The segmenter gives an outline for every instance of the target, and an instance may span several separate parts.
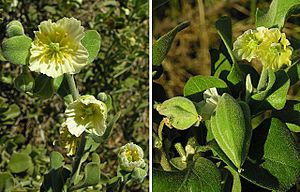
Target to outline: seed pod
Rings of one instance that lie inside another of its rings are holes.
[[[19,21],[15,20],[12,21],[7,25],[6,29],[6,33],[9,38],[15,36],[25,35],[24,34],[24,29],[22,25]]]

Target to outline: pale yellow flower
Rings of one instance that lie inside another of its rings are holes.
[[[237,38],[233,45],[233,52],[235,56],[238,60],[247,60],[249,63],[254,57],[255,59],[258,47],[262,41],[263,39],[264,29],[266,28],[259,28],[259,30],[251,30],[253,29],[248,30],[243,34]]]
[[[62,146],[67,149],[68,153],[66,154],[69,156],[75,155],[77,149],[80,142],[80,138],[73,136],[75,135],[70,134],[66,126],[64,125],[62,125],[62,127],[60,131],[60,142]]]
[[[261,44],[259,50],[261,50],[257,53],[257,57],[261,62],[264,67],[269,68],[276,70],[280,69],[283,65],[291,65],[291,58],[293,49],[290,45],[290,42],[286,39],[286,35],[285,34],[280,32],[279,29],[270,29],[270,31],[267,36],[265,41]]]
[[[144,168],[146,165],[144,159],[143,160],[144,154],[142,148],[135,144],[131,142],[130,142],[120,148],[119,155],[118,154],[120,168],[123,170],[128,171],[132,171],[136,168]]]
[[[68,105],[67,109],[66,109],[65,113],[67,117],[65,122],[68,129],[70,133],[78,137],[85,131],[96,134],[96,135],[101,136],[103,135],[106,129],[107,108],[105,104],[101,101],[97,100],[94,96],[88,95],[84,95],[79,98],[79,99]]]
[[[87,64],[88,60],[88,53],[85,47],[82,45],[81,40],[84,35],[84,29],[81,25],[81,22],[73,18],[63,18],[54,23],[50,20],[41,22],[39,26],[39,31],[35,31],[35,38],[33,42],[30,51],[31,55],[29,61],[29,66],[30,70],[42,73],[54,78],[62,75],[66,73],[69,74],[73,74],[77,73]]]
[[[233,45],[234,46],[233,51],[235,56],[239,61],[244,59],[250,62],[251,60],[255,58],[259,60],[265,68],[270,68],[274,70],[278,70],[284,65],[291,65],[291,56],[293,50],[285,34],[280,32],[279,28],[273,28],[269,29],[264,27],[259,27],[255,30],[247,30],[244,34],[237,38]]]

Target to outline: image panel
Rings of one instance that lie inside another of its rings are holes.
[[[300,123],[300,83],[299,79],[300,59],[299,55],[300,41],[299,31],[300,27],[300,1],[267,0],[230,0],[226,1],[218,0],[166,0],[160,1],[154,0],[152,12],[153,16],[152,53],[152,99],[152,143],[152,192],[191,191],[195,192],[230,191],[234,192],[273,191],[299,191],[300,169],[299,139]]]
[[[0,6],[0,110],[0,191],[55,191],[134,191],[149,192],[148,164],[149,160],[149,102],[149,4],[147,0],[127,0],[123,1],[111,0],[2,0]]]

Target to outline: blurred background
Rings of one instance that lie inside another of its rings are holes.
[[[102,162],[106,162],[102,170],[103,175],[110,177],[116,176],[118,148],[128,142],[133,142],[141,146],[144,150],[146,159],[148,159],[148,94],[149,90],[148,73],[148,0],[142,0],[21,0],[0,0],[0,42],[4,38],[6,24],[12,20],[19,20],[23,24],[26,34],[34,38],[33,31],[37,31],[39,22],[50,19],[56,21],[64,17],[74,17],[80,20],[85,29],[96,29],[102,37],[102,43],[100,51],[96,60],[76,75],[76,82],[81,94],[90,94],[96,96],[100,91],[111,95],[113,99],[113,109],[109,112],[110,118],[120,111],[121,115],[108,142],[101,146],[98,151]],[[0,172],[10,171],[10,159],[13,151],[29,150],[35,170],[14,174],[16,191],[38,191],[44,175],[49,166],[49,155],[51,151],[56,150],[66,154],[64,149],[57,144],[60,126],[64,119],[64,112],[65,108],[63,100],[58,95],[53,95],[50,99],[44,100],[32,97],[15,89],[13,81],[20,72],[21,66],[13,65],[1,60],[0,67]],[[131,191],[148,191],[148,180],[146,179],[143,184],[131,183],[126,190]],[[0,174],[0,192],[4,184],[3,182],[4,176]],[[67,161],[71,160],[66,156]]]
[[[166,92],[167,99],[178,95],[182,95],[185,82],[192,76],[197,75],[210,75],[210,59],[209,50],[220,46],[221,40],[218,35],[214,24],[217,19],[224,15],[232,17],[233,31],[233,40],[247,30],[255,27],[255,18],[256,8],[264,9],[269,7],[271,0],[153,0],[153,42],[161,36],[165,34],[179,23],[186,20],[191,22],[189,27],[178,33],[166,58],[163,63],[164,73],[156,82],[163,86]],[[288,20],[283,30],[291,42],[294,49],[299,48],[300,30],[300,15],[295,15]],[[290,91],[290,95],[298,95],[300,98],[299,87],[297,83]],[[256,66],[257,70],[260,71],[260,66]],[[298,44],[295,42],[297,38]]]

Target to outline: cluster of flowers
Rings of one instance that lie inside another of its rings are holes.
[[[248,30],[243,34],[237,38],[233,45],[233,50],[235,57],[239,60],[246,60],[249,62],[253,59],[258,59],[262,64],[266,68],[270,68],[274,70],[278,70],[284,65],[291,65],[291,57],[293,49],[292,48],[289,41],[286,37],[285,33],[281,33],[278,28],[273,28],[269,29],[264,27],[259,27],[256,29],[252,29]]]
[[[81,42],[84,36],[84,28],[81,26],[81,22],[73,18],[64,18],[52,23],[51,20],[41,22],[39,26],[38,25],[39,30],[35,32],[35,38],[31,45],[30,51],[29,66],[28,66],[31,71],[41,73],[53,78],[56,78],[65,74],[74,74],[79,73],[82,68],[88,64],[88,60],[89,54],[87,50]],[[106,105],[103,101],[97,100],[93,95],[83,95],[68,105],[65,111],[66,119],[60,131],[61,139],[61,143],[68,151],[68,155],[74,155],[80,142],[80,137],[84,131],[85,132],[99,136],[102,136],[105,132],[107,126],[106,122],[108,110]],[[146,168],[146,164],[143,158],[143,151],[139,146],[132,143],[128,143],[120,149],[119,158],[120,168],[125,171],[135,173],[138,178],[142,179],[147,175]],[[17,21],[13,21],[7,25],[7,31],[11,34],[25,34],[21,23]]]

